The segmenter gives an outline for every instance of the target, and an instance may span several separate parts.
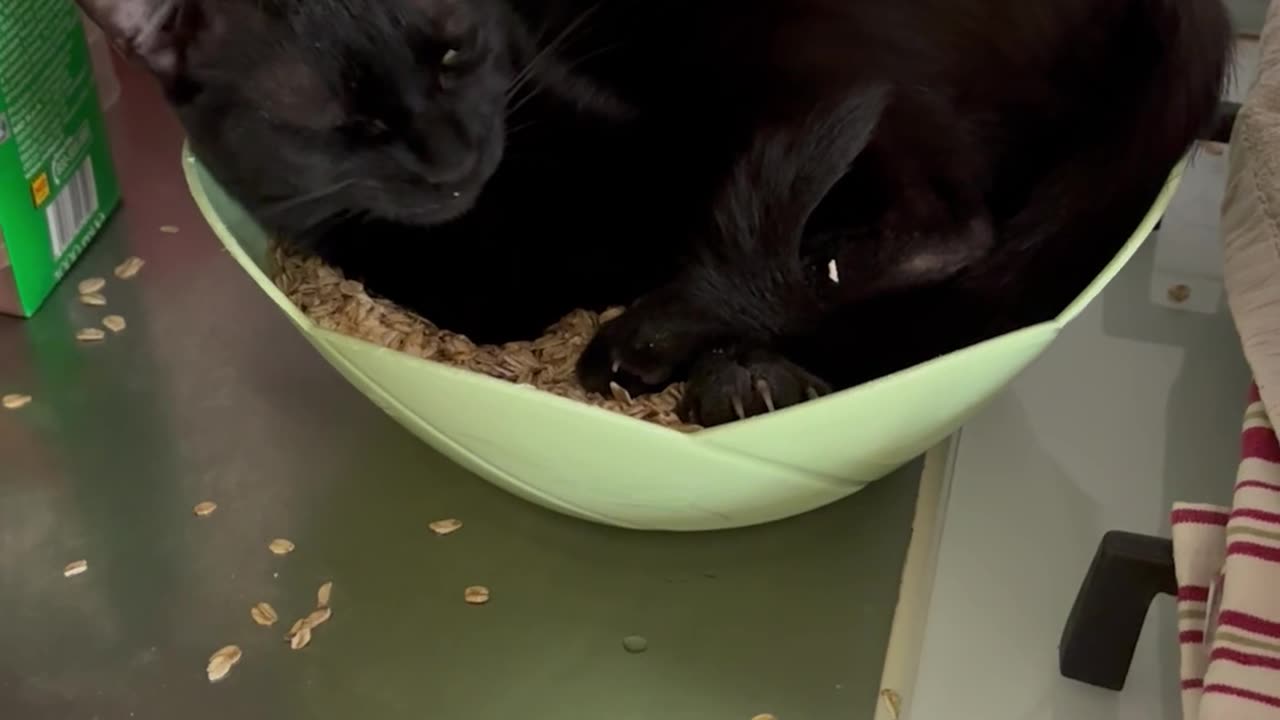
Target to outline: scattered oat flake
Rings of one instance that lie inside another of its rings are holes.
[[[307,618],[301,618],[296,621],[288,632],[285,637],[287,639],[291,639],[304,629],[307,625]]]
[[[218,506],[216,502],[210,501],[204,501],[197,504],[193,509],[194,515],[201,517],[206,517],[215,512]]]
[[[107,299],[100,293],[95,292],[82,294],[79,299],[81,303],[87,306],[101,307],[107,305]]]
[[[220,681],[228,675],[233,666],[232,662],[228,656],[215,656],[209,660],[206,669],[208,679],[210,683],[215,683]]]
[[[321,585],[317,592],[317,608],[325,608],[329,607],[334,582],[330,581]]]
[[[119,315],[108,315],[103,318],[102,323],[104,327],[114,333],[118,333],[122,332],[126,329],[127,325],[126,319]]]
[[[436,534],[442,536],[451,535],[464,527],[462,521],[455,518],[447,518],[430,523],[429,528]]]
[[[115,268],[114,272],[115,276],[121,279],[130,279],[138,274],[145,264],[145,261],[135,256],[127,259]]]
[[[0,405],[9,410],[17,410],[25,407],[30,404],[33,400],[32,396],[24,394],[8,394],[0,398]]]
[[[880,694],[886,708],[890,720],[899,720],[901,713],[902,700],[900,694],[891,689],[883,689]]]
[[[102,329],[96,328],[85,328],[78,331],[75,336],[78,341],[87,343],[92,342],[98,342],[105,339],[106,333]]]
[[[310,629],[316,628],[329,620],[332,615],[332,610],[328,607],[322,607],[310,613],[304,620],[305,626]]]
[[[209,681],[213,683],[222,680],[241,659],[243,654],[241,649],[235,645],[229,645],[214,653],[209,660],[206,669]]]
[[[179,233],[180,229],[178,226],[170,225],[164,225],[159,228],[160,232],[167,234],[175,234]]]
[[[487,604],[490,599],[490,592],[489,588],[482,586],[470,586],[464,592],[464,599],[468,604],[477,605]]]
[[[753,717],[752,720],[778,720],[773,714],[763,713],[765,714],[760,714]]]
[[[275,624],[278,620],[278,614],[270,604],[265,602],[261,602],[251,608],[250,613],[253,620],[258,624],[265,627],[269,627]]]
[[[833,259],[828,262],[828,276],[831,281],[836,284],[840,284],[840,279],[839,272],[836,260]]]
[[[290,647],[294,650],[299,650],[307,646],[311,640],[311,629],[304,624],[290,639]]]
[[[294,543],[284,538],[278,538],[271,541],[268,546],[271,552],[277,555],[286,555],[294,551],[296,547]]]
[[[83,280],[78,284],[77,289],[81,295],[87,295],[99,292],[105,287],[106,281],[100,277],[93,277]]]
[[[70,578],[82,574],[88,570],[88,564],[87,560],[77,560],[66,565],[64,569],[64,576]]]

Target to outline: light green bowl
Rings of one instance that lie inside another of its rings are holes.
[[[1145,220],[1113,261],[1058,318],[953,353],[882,379],[780,412],[688,435],[545,393],[421,359],[317,327],[272,284],[269,238],[224,191],[188,151],[183,160],[190,190],[213,230],[240,264],[326,359],[382,409],[433,447],[476,474],[517,495],[551,509],[596,522],[628,528],[683,531],[721,529],[762,523],[800,514],[848,496],[906,463],[950,434],[1049,345],[1064,325],[1095,297],[1142,244],[1167,205],[1183,169],[1180,165]]]

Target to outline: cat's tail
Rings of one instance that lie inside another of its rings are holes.
[[[1008,283],[1012,277],[1034,277],[1061,285],[1056,313],[1078,294],[1141,222],[1174,168],[1212,124],[1229,76],[1233,51],[1231,21],[1222,0],[1112,0],[1091,19],[1087,47],[1071,48],[1082,85],[1073,94],[1077,103],[1052,125],[1061,142],[1046,142],[1045,147],[1056,146],[1055,161],[1033,184],[1025,205],[1000,227],[1001,249],[979,281],[986,284]],[[1079,110],[1080,97],[1092,97],[1091,106]]]

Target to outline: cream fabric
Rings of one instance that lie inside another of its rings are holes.
[[[1228,299],[1248,360],[1270,417],[1280,419],[1280,2],[1272,2],[1261,37],[1259,72],[1237,119],[1230,148],[1230,169],[1222,216],[1225,257],[1225,277]]]

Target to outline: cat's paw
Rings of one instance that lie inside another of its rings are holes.
[[[708,323],[699,319],[699,315],[683,303],[654,296],[642,299],[620,316],[603,324],[580,357],[577,366],[578,379],[587,391],[607,394],[614,381],[634,394],[653,391],[668,385],[687,370],[690,362],[710,341]]]
[[[694,365],[679,412],[685,419],[709,427],[763,414],[795,405],[831,393],[829,384],[778,354],[767,350],[717,350],[706,354]]]

